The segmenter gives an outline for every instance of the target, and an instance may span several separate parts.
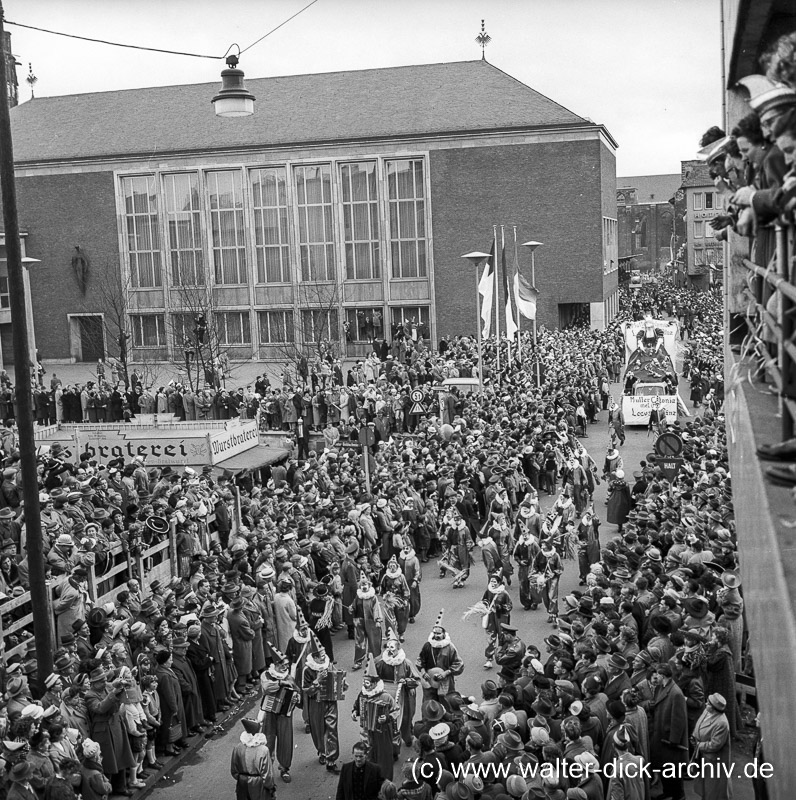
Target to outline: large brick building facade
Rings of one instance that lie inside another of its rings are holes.
[[[476,249],[489,250],[494,225],[505,225],[509,263],[513,260],[513,225],[520,243],[533,238],[545,244],[535,254],[540,324],[554,326],[585,317],[600,328],[616,309],[617,269],[615,143],[605,128],[574,114],[486,62],[478,61],[246,81],[258,101],[252,118],[214,118],[210,101],[218,86],[205,84],[35,99],[12,110],[19,210],[27,254],[40,260],[30,274],[37,346],[44,361],[91,360],[119,349],[108,322],[115,296],[122,299],[133,355],[178,360],[200,305],[216,337],[234,359],[280,359],[292,345],[327,338],[349,356],[365,353],[369,338],[389,335],[394,324],[414,320],[428,339],[475,330],[475,275],[460,254]],[[519,268],[529,276],[531,257],[520,248]],[[8,332],[0,324],[0,338],[6,358]]]

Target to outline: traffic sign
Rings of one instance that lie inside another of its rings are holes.
[[[679,457],[683,450],[683,441],[677,434],[670,432],[663,432],[656,440],[654,444],[654,449],[657,455],[663,458]]]
[[[361,427],[358,436],[359,443],[364,447],[372,447],[375,442],[375,429],[369,425]]]
[[[673,481],[680,471],[684,463],[684,459],[680,457],[671,457],[667,458],[664,458],[658,463],[665,477],[669,482]]]
[[[418,415],[422,415],[426,413],[426,409],[424,405],[416,402],[411,407],[409,411],[410,414]]]
[[[413,403],[422,403],[424,396],[422,390],[418,389],[413,389],[410,394],[410,397]]]

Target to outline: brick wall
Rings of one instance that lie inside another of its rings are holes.
[[[554,327],[558,322],[558,302],[594,302],[603,300],[603,286],[601,244],[603,182],[600,143],[593,141],[469,148],[432,152],[430,157],[437,320],[437,335],[475,332],[475,282],[470,265],[459,257],[472,250],[490,251],[493,224],[518,225],[518,243],[534,239],[545,244],[536,251],[536,282],[539,289],[539,323]],[[520,247],[519,260],[521,273],[530,279],[531,256]],[[513,230],[507,226],[507,261],[513,260]],[[615,170],[611,195],[615,215]]]
[[[113,177],[113,172],[25,177],[16,179],[20,227],[28,231],[26,250],[28,255],[42,260],[31,268],[31,289],[37,346],[44,359],[64,359],[70,356],[68,313],[77,314],[103,311],[102,304],[92,290],[92,283],[102,279],[106,272],[119,275],[119,260]],[[85,296],[81,294],[70,265],[77,245],[90,259],[90,278]]]

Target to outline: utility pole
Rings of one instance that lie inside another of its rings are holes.
[[[52,644],[51,624],[42,540],[34,431],[31,383],[31,360],[28,341],[28,329],[15,183],[13,150],[7,93],[7,60],[0,57],[0,85],[2,92],[0,99],[0,169],[11,318],[17,410],[18,444],[20,457],[31,601],[39,681],[52,672]],[[0,41],[4,40],[4,11],[0,1]]]

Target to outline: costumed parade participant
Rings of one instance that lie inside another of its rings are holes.
[[[413,743],[412,724],[416,708],[416,692],[420,677],[414,664],[408,660],[397,635],[391,628],[387,635],[384,651],[375,661],[375,670],[387,689],[393,694],[397,711],[396,732],[394,746],[396,755],[400,753],[400,745],[401,739],[408,747]]]
[[[230,769],[232,777],[236,782],[236,800],[272,800],[276,797],[272,758],[266,742],[266,735],[261,732],[259,721],[245,718],[241,720],[244,730],[232,752]]]
[[[497,573],[490,575],[487,587],[481,601],[467,611],[463,618],[467,619],[474,614],[481,614],[481,622],[487,636],[487,645],[485,649],[486,661],[483,665],[485,669],[491,669],[493,665],[492,660],[500,627],[504,623],[510,623],[511,613],[513,606],[511,598],[502,581],[502,573]]]
[[[339,757],[338,716],[338,702],[344,698],[344,693],[347,686],[344,673],[335,669],[319,639],[313,635],[311,649],[305,660],[301,683],[312,740],[318,754],[319,763],[325,765],[329,772],[339,772],[337,761]]]
[[[290,674],[290,663],[286,655],[271,645],[273,662],[260,676],[262,695],[258,720],[262,725],[266,738],[269,751],[273,754],[279,769],[282,780],[287,783],[291,782],[290,768],[292,764],[294,750],[292,718],[293,711],[301,699],[301,691]]]
[[[420,562],[410,542],[407,542],[401,552],[399,558],[402,570],[410,591],[408,614],[408,623],[413,624],[420,611],[422,602],[420,585],[422,580],[422,572]]]
[[[387,563],[385,573],[381,580],[380,587],[382,610],[383,608],[385,626],[397,632],[400,641],[403,642],[409,616],[410,589],[406,579],[394,554]]]
[[[431,699],[443,698],[456,691],[455,680],[456,676],[461,675],[464,669],[464,664],[450,638],[448,633],[442,625],[444,608],[439,613],[427,640],[423,645],[417,660],[416,665],[420,672],[424,703]],[[430,676],[433,669],[434,675]]]
[[[367,670],[363,677],[363,686],[355,700],[351,718],[359,722],[362,740],[367,742],[371,761],[378,765],[385,780],[392,780],[394,759],[394,736],[396,709],[395,701],[390,693],[385,690],[384,684],[376,669],[372,655],[368,663]]]
[[[359,586],[353,604],[352,613],[355,635],[355,649],[353,671],[362,668],[366,657],[370,655],[374,657],[381,653],[384,621],[381,605],[371,581],[369,577],[363,573],[360,578]]]

